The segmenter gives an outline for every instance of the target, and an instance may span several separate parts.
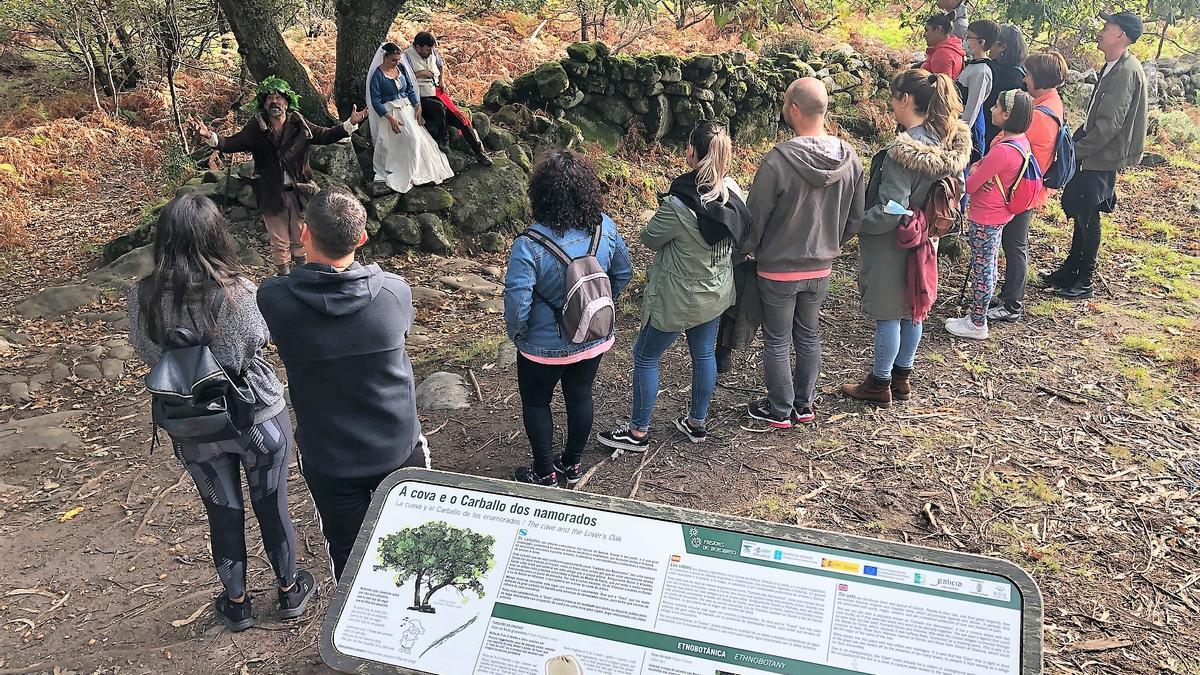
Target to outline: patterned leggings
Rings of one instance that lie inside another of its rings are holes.
[[[986,316],[997,278],[998,256],[1004,226],[981,225],[971,221],[970,226],[970,240],[972,252],[971,264],[974,283],[973,298],[970,314],[972,322],[979,327],[987,324]]]
[[[295,535],[288,511],[286,484],[292,433],[290,420],[286,409],[273,418],[256,425],[235,439],[197,446],[175,445],[176,453],[195,482],[208,515],[214,564],[229,597],[236,598],[245,593],[247,557],[241,475],[244,471],[251,503],[257,517],[267,558],[274,570],[280,587],[290,585],[296,577]],[[183,456],[197,456],[202,454],[212,457],[204,462],[184,461]]]

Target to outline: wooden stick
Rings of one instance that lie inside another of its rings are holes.
[[[177,482],[163,490],[154,500],[145,513],[141,522],[134,536],[135,541],[140,537],[150,521],[153,513],[166,496],[182,485],[189,476],[188,472],[184,471]]]

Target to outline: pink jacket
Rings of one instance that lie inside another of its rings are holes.
[[[1028,140],[1024,134],[1011,135],[1007,133],[999,135],[989,151],[981,160],[968,169],[965,192],[969,197],[968,217],[974,223],[990,226],[1002,226],[1014,218],[1004,200],[1004,196],[994,183],[997,176],[1006,189],[1015,182],[1024,165],[1024,159],[1020,152],[1005,144],[1000,144],[1002,140],[1013,141],[1027,152],[1031,152]]]

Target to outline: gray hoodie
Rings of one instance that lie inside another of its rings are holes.
[[[297,423],[296,431],[302,470],[335,477],[360,478],[388,473],[405,463],[422,433],[415,403],[412,366],[404,344],[413,322],[411,290],[403,278],[382,271],[377,265],[362,266],[356,262],[342,271],[315,262],[292,270],[291,275],[265,280],[258,292],[258,303],[286,369]]]
[[[740,249],[744,254],[754,254],[760,272],[812,272],[830,269],[832,262],[840,253],[842,244],[857,232],[864,216],[865,184],[861,162],[852,146],[834,137],[798,137],[778,144],[764,156],[750,189],[747,204],[752,217],[752,230]]]

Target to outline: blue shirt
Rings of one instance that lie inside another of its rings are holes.
[[[370,105],[381,118],[388,113],[387,103],[405,97],[411,102],[414,107],[419,104],[419,99],[414,88],[405,75],[403,68],[401,68],[397,78],[393,79],[385,75],[381,67],[372,72],[370,84]]]

